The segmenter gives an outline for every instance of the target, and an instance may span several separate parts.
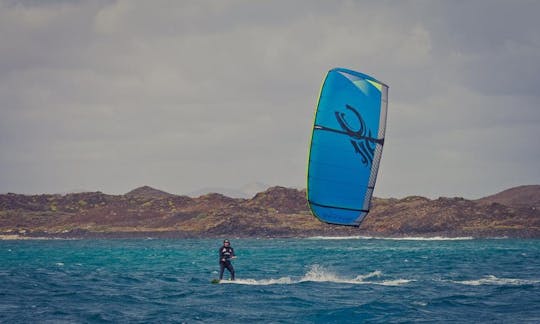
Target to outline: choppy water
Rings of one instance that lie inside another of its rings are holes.
[[[250,323],[259,322],[290,323],[341,323],[462,322],[540,323],[540,240],[495,239],[491,240],[398,240],[362,238],[346,239],[232,239],[238,257],[234,263],[238,281],[217,285],[209,283],[218,276],[217,250],[221,240],[78,240],[0,241],[0,322],[13,323],[49,322],[54,323],[89,322],[139,323],[158,322]]]

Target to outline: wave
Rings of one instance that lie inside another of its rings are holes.
[[[264,285],[287,284],[295,284],[305,282],[326,282],[352,284],[368,284],[388,286],[399,286],[410,282],[413,280],[402,279],[374,281],[372,280],[366,282],[366,279],[378,278],[383,276],[382,272],[377,270],[369,273],[357,276],[353,278],[344,278],[332,272],[317,264],[315,264],[301,277],[295,278],[287,276],[275,279],[238,279],[234,281],[222,281],[222,283],[249,285]]]
[[[315,236],[313,237],[309,237],[306,239],[319,240],[343,240],[362,239],[376,239],[375,237],[367,236]]]
[[[434,237],[412,237],[392,238],[382,238],[380,239],[395,240],[406,240],[425,241],[446,241],[467,240],[472,240],[475,238],[470,236],[464,237],[446,237],[436,236]]]
[[[429,237],[386,237],[364,236],[313,236],[306,239],[321,240],[350,240],[357,239],[362,240],[360,239],[369,240],[400,240],[423,241],[445,241],[466,240],[472,240],[475,238],[470,236],[462,237],[443,237],[439,236]]]
[[[455,281],[451,281],[451,282],[460,284],[473,286],[488,285],[505,285],[514,286],[531,285],[540,283],[540,280],[531,280],[511,278],[499,278],[493,275],[489,275],[482,278],[474,280]]]

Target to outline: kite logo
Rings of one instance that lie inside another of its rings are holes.
[[[380,141],[372,137],[371,130],[368,129],[364,120],[358,111],[350,105],[345,105],[346,109],[350,110],[357,118],[359,125],[359,130],[353,130],[346,120],[344,112],[335,111],[335,115],[338,122],[344,132],[351,137],[350,141],[356,153],[360,155],[364,165],[369,167],[373,162],[374,155],[376,144]]]

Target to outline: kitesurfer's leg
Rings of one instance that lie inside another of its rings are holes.
[[[232,263],[228,262],[227,264],[227,268],[231,275],[231,280],[235,280],[235,271],[233,265],[232,267]]]
[[[222,280],[223,278],[224,271],[225,267],[226,267],[224,262],[220,262],[220,271],[219,280]]]

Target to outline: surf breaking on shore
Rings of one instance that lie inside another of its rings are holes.
[[[457,237],[444,237],[440,236],[426,237],[417,237],[413,236],[399,237],[387,237],[365,236],[314,236],[307,239],[320,240],[355,240],[353,239],[360,240],[399,240],[422,241],[443,241],[466,240],[472,240],[475,238],[471,236]]]

